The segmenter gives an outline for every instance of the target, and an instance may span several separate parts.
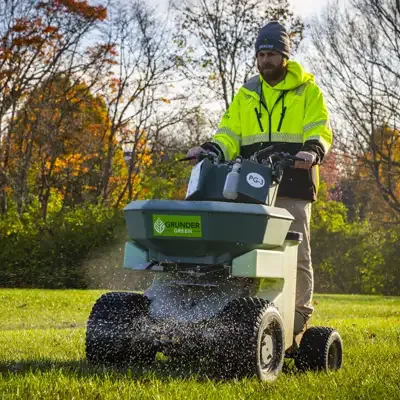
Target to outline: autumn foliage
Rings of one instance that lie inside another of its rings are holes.
[[[13,13],[3,5],[4,29],[1,33],[0,58],[0,166],[0,214],[5,215],[11,204],[15,203],[20,217],[35,198],[40,205],[42,219],[46,220],[50,203],[55,200],[59,211],[88,202],[120,207],[139,195],[142,171],[152,165],[151,146],[147,143],[150,133],[142,121],[137,124],[134,117],[138,115],[136,111],[129,117],[126,113],[127,109],[134,109],[137,101],[143,108],[143,98],[149,95],[147,87],[151,81],[134,81],[133,75],[123,77],[111,69],[115,66],[125,67],[117,49],[118,38],[104,37],[96,41],[87,41],[89,33],[94,33],[96,28],[107,20],[108,11],[104,5],[92,5],[88,0],[51,0],[32,3],[26,0],[17,0]],[[132,67],[132,74],[140,71],[144,47]],[[146,15],[138,4],[140,23],[144,24]],[[133,156],[128,164],[124,155],[128,150]],[[132,97],[127,92],[127,87],[134,88]],[[132,25],[134,20],[125,20]]]

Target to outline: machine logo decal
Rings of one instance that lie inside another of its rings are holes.
[[[254,173],[249,173],[246,178],[249,185],[255,188],[262,188],[265,184],[265,180],[260,174],[253,172]]]
[[[152,218],[153,226],[153,236],[172,237],[192,237],[197,238],[202,237],[202,230],[201,217],[199,216],[165,215],[153,214]]]
[[[154,224],[154,228],[155,230],[158,234],[162,234],[162,233],[165,229],[165,225],[162,220],[158,218]]]

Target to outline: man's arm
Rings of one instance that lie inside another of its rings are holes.
[[[297,155],[300,157],[305,158],[308,162],[303,163],[299,162],[295,163],[297,168],[303,168],[307,169],[311,167],[313,163],[320,164],[328,152],[332,144],[333,135],[329,125],[329,112],[326,106],[323,94],[317,85],[310,85],[307,89],[304,121],[303,126],[303,145],[300,151]]]
[[[241,141],[240,105],[239,92],[234,98],[232,102],[222,119],[216,132],[210,141],[205,143],[201,146],[203,149],[217,152],[223,160],[232,160],[240,153]]]

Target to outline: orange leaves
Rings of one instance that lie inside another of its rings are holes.
[[[26,17],[17,19],[6,34],[4,35],[3,42],[8,44],[0,49],[0,58],[4,60],[11,60],[14,58],[20,58],[23,53],[23,49],[28,51],[31,49],[39,50],[39,54],[44,58],[53,52],[57,49],[56,41],[62,38],[58,28],[50,24],[46,24],[40,16],[30,18]]]
[[[26,19],[17,19],[14,25],[11,29],[11,31],[18,33],[27,31],[30,29],[30,25],[28,20]]]
[[[53,26],[48,26],[43,29],[43,33],[48,34],[52,34],[58,31],[58,28]]]
[[[161,98],[161,100],[165,103],[169,104],[172,102],[166,98]]]
[[[101,46],[101,47],[105,53],[106,53],[113,56],[117,56],[118,54],[117,50],[116,49],[116,44],[105,44]]]
[[[33,47],[37,45],[42,45],[44,41],[44,37],[43,39],[40,35],[36,35],[32,36],[23,38],[16,38],[13,40],[13,44],[17,47],[22,47],[24,46],[29,47]]]
[[[13,52],[6,48],[2,47],[0,47],[0,60],[4,61],[11,60],[13,56]]]
[[[87,130],[90,135],[94,137],[97,137],[103,134],[104,130],[105,127],[101,124],[90,123],[87,127]]]
[[[76,34],[76,29],[74,25],[85,23],[90,24],[94,21],[103,21],[107,16],[107,9],[102,6],[91,6],[87,0],[45,0],[40,2],[30,11],[29,15],[20,17],[11,22],[9,30],[7,30],[2,38],[3,48],[0,48],[0,59],[5,60],[10,60],[23,54],[23,49],[28,51],[32,49],[39,50],[39,54],[43,57],[45,64],[50,62],[50,55],[55,53],[63,44],[59,42],[66,36],[70,37]],[[68,24],[62,25],[62,20],[69,21]]]
[[[87,53],[90,59],[94,62],[101,60],[105,63],[108,64],[112,65],[116,65],[119,63],[113,58],[119,55],[116,49],[116,45],[114,44],[100,44],[102,45],[98,45],[88,48]]]
[[[87,0],[48,0],[46,1],[41,1],[37,6],[38,9],[45,9],[49,15],[56,13],[60,13],[75,14],[84,19],[89,20],[95,20],[102,21],[107,18],[107,9],[102,6],[90,6]]]
[[[11,41],[11,46],[21,47],[25,46],[28,47],[40,44],[46,39],[43,36],[43,23],[41,18],[37,17],[31,20],[26,17],[15,20],[14,24],[11,28],[9,33]]]
[[[78,14],[85,19],[96,20],[102,21],[106,19],[107,15],[107,9],[102,6],[90,6],[87,0],[54,0],[55,5],[60,7],[64,7],[65,11],[69,13],[73,13]]]
[[[110,79],[109,86],[111,89],[113,93],[114,93],[118,92],[121,85],[121,80],[118,78],[113,77],[113,78]]]

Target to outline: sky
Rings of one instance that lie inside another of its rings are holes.
[[[292,5],[293,11],[300,16],[304,18],[311,16],[315,13],[319,13],[323,7],[327,4],[328,0],[288,0]],[[167,3],[167,0],[147,0],[148,3],[152,5],[163,5]]]
[[[327,0],[289,0],[292,5],[293,11],[300,16],[305,18],[311,16],[315,13],[319,13],[322,9],[328,2]]]

